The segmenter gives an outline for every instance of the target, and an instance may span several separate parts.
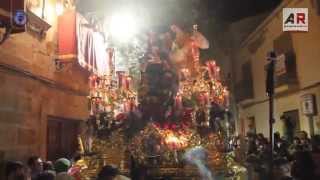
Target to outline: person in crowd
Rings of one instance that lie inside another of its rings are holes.
[[[259,180],[269,180],[269,173],[270,167],[269,169],[270,155],[270,151],[271,151],[269,142],[268,141],[266,138],[260,138],[260,140],[258,148],[258,160],[256,163],[256,170],[259,175]]]
[[[120,174],[119,169],[112,165],[107,165],[103,167],[98,174],[97,179],[98,180],[129,180],[131,179],[125,176],[121,175]]]
[[[257,138],[258,141],[264,141],[266,139],[262,133],[258,133],[256,138]]]
[[[146,180],[147,178],[147,174],[146,167],[141,166],[139,167],[133,168],[131,171],[131,179],[134,180]]]
[[[278,131],[274,133],[274,143],[275,143],[281,140],[281,137],[279,132]]]
[[[71,163],[68,159],[64,158],[62,158],[58,159],[54,164],[54,166],[56,173],[56,179],[54,180],[74,180],[74,178],[70,175],[68,173],[69,168],[71,167]]]
[[[302,132],[299,137],[294,137],[292,144],[280,137],[279,133],[274,133],[273,160],[273,172],[276,178],[283,178],[290,179],[290,175],[293,180],[309,180],[320,179],[320,136],[314,136],[311,143],[310,139],[308,139],[308,135],[306,132]],[[247,150],[247,156],[246,161],[248,165],[248,173],[252,175],[250,177],[254,178],[252,172],[257,172],[259,180],[268,179],[268,175],[270,171],[269,166],[271,149],[270,142],[261,134],[249,134],[247,144],[249,148]]]
[[[283,121],[283,122],[286,128],[284,130],[284,135],[286,139],[286,141],[290,142],[291,143],[293,141],[294,135],[295,132],[294,132],[296,124],[295,123],[289,116],[283,115],[279,118]]]
[[[55,172],[53,163],[50,161],[46,161],[44,162],[43,163],[43,172],[47,172],[51,173],[55,175]]]
[[[54,167],[52,162],[50,161],[44,161],[43,164],[43,171],[54,171]]]
[[[10,161],[6,163],[5,168],[5,180],[25,180],[26,178],[26,174],[24,170],[24,164],[18,161]]]
[[[295,156],[294,161],[291,168],[291,173],[292,177],[296,180],[315,180],[315,164],[313,160],[310,152],[304,151],[299,151],[295,153]]]
[[[256,139],[256,138],[255,134],[248,134],[247,136],[248,140],[247,145],[248,143],[248,149],[247,153],[248,155],[253,154],[257,152]]]
[[[292,177],[288,176],[283,176],[285,177],[280,177],[280,180],[293,180]]]
[[[105,165],[107,166],[104,166],[98,174],[97,179],[98,180],[115,180],[116,176],[120,174],[119,173],[118,169],[110,165]]]
[[[55,174],[51,172],[46,171],[44,172],[43,172],[37,175],[36,180],[55,180]]]
[[[40,174],[43,170],[43,164],[42,159],[38,156],[32,156],[28,159],[27,163],[31,177],[32,180],[35,180],[38,174]]]
[[[314,160],[316,167],[315,171],[315,175],[316,179],[320,179],[320,135],[317,135],[313,137],[312,144],[312,159]]]
[[[302,134],[300,140],[301,146],[303,151],[312,151],[312,148],[311,141],[308,137],[308,136],[307,132],[303,131],[300,133]]]
[[[300,139],[298,137],[294,137],[293,142],[289,147],[288,152],[289,150],[289,154],[291,157],[297,152],[299,152],[303,150],[302,146],[301,145]]]
[[[278,132],[276,132],[274,136],[274,153],[275,157],[277,160],[281,160],[282,162],[288,160],[289,153],[288,152],[288,145],[285,139],[280,137],[280,133]]]
[[[262,134],[254,135],[256,134],[252,134],[248,136],[248,147],[247,158],[248,168],[250,168],[250,178],[254,178],[254,174],[251,173],[256,172],[258,176],[258,179],[261,180],[268,179],[268,170],[269,172],[268,166],[269,168],[268,163],[270,159],[270,144],[269,144],[267,139]]]
[[[290,177],[290,167],[291,169],[290,159],[288,151],[288,147],[287,142],[284,137],[282,138],[280,138],[280,133],[279,136],[274,139],[275,143],[274,141],[273,164],[273,171],[276,177],[282,178],[283,177]]]
[[[72,159],[72,165],[70,169],[68,170],[68,174],[74,177],[75,180],[81,180],[80,171],[86,168],[87,168],[85,164],[84,164],[80,153],[77,152]]]

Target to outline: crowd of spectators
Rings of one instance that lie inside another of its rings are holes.
[[[272,147],[270,141],[261,134],[247,134],[246,139],[246,152],[245,161],[247,165],[249,174],[249,180],[267,180],[271,178],[273,179],[286,180],[315,180],[320,179],[320,135],[313,136],[310,140],[307,133],[303,131],[291,141],[284,137],[280,137],[280,133],[276,132],[273,139],[273,145]]]

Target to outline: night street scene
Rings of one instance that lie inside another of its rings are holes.
[[[0,0],[0,180],[320,180],[320,0]]]

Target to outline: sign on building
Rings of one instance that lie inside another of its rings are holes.
[[[313,94],[308,94],[301,96],[302,104],[302,112],[304,115],[311,116],[316,115],[317,111],[316,108],[316,104],[315,95]]]
[[[308,30],[308,8],[283,8],[283,31],[302,31],[307,32]]]
[[[285,54],[282,54],[278,56],[276,61],[275,72],[276,76],[280,76],[286,73],[287,72],[286,67],[286,63],[285,65],[286,58]]]

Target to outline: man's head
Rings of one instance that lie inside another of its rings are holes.
[[[114,180],[114,179],[119,173],[118,169],[110,165],[105,165],[107,166],[104,166],[101,170],[98,175],[97,180]]]
[[[33,171],[41,172],[43,169],[43,163],[40,157],[36,156],[33,156],[29,158],[27,162],[28,167]]]
[[[52,162],[50,161],[45,161],[47,162],[43,162],[43,170],[46,171],[50,170],[54,170],[54,166]]]
[[[295,145],[301,144],[300,143],[300,139],[298,137],[294,137],[293,142]]]
[[[74,164],[75,163],[80,160],[81,160],[81,156],[80,152],[76,152],[73,156],[72,161],[73,159]]]
[[[68,159],[64,158],[61,158],[57,160],[54,165],[55,171],[58,173],[63,172],[67,172],[70,167],[71,167],[71,163]]]
[[[9,161],[11,162],[7,162],[5,168],[5,174],[6,180],[24,180],[25,176],[24,169],[24,167],[22,163],[17,161]]]

